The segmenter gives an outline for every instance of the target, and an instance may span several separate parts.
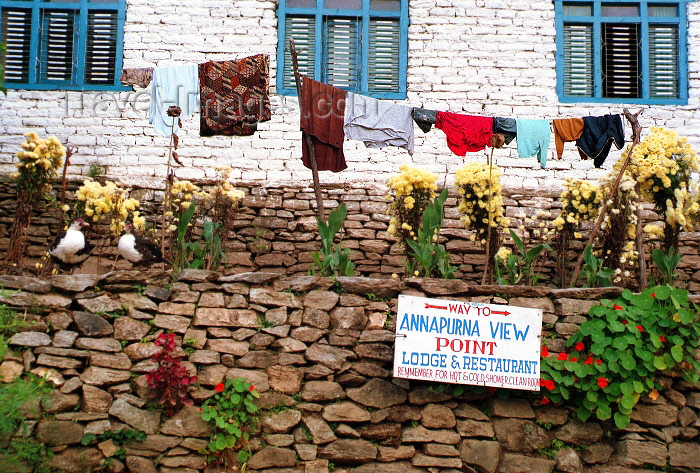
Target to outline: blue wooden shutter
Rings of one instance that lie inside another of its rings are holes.
[[[359,80],[359,55],[360,51],[359,38],[359,20],[355,18],[342,18],[328,17],[326,21],[326,49],[323,80],[328,84],[345,89],[356,90]]]
[[[400,43],[400,25],[398,19],[370,19],[369,24],[368,80],[368,88],[370,92],[399,92],[399,65]]]
[[[7,83],[26,83],[29,79],[30,57],[31,29],[31,9],[2,9],[2,40],[6,46],[6,51],[4,59],[4,78]]]
[[[289,47],[289,39],[294,38],[295,46],[300,52],[298,54],[299,73],[314,78],[315,54],[316,47],[315,36],[315,18],[307,16],[288,16],[285,18],[284,59],[284,66],[283,87],[293,89],[296,87]]]
[[[86,49],[85,56],[85,84],[114,84],[117,50],[117,23],[118,13],[114,11],[104,11],[96,10],[88,13]]]
[[[41,15],[39,78],[40,82],[51,82],[72,83],[74,79],[74,67],[75,63],[74,50],[74,45],[76,33],[76,12],[68,10],[53,10],[43,9]]]
[[[678,27],[674,25],[649,25],[649,90],[651,98],[679,98],[679,52]]]
[[[584,24],[564,24],[563,75],[564,95],[575,97],[593,97],[594,91],[593,26]]]
[[[623,23],[618,24],[612,23],[605,23],[602,28],[603,36],[602,41],[603,45],[602,62],[603,97],[614,98],[639,98],[641,90],[641,75],[639,25]]]

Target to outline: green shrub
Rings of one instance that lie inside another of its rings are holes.
[[[590,317],[567,342],[567,346],[575,348],[572,353],[561,353],[556,358],[544,355],[541,368],[542,386],[549,390],[547,399],[556,402],[571,400],[576,404],[578,417],[584,421],[594,414],[601,421],[613,417],[618,428],[624,428],[630,423],[630,414],[642,395],[657,392],[663,388],[656,380],[660,375],[673,371],[682,375],[688,381],[697,382],[700,363],[694,359],[700,340],[700,320],[697,306],[689,301],[688,291],[667,285],[649,288],[638,295],[626,290],[615,301],[605,301],[589,310]]]

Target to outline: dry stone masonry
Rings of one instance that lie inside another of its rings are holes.
[[[246,192],[227,249],[227,267],[230,272],[245,272],[260,270],[291,276],[307,274],[312,266],[311,252],[320,248],[316,219],[314,191],[311,187],[264,185],[257,183],[243,183],[237,186]],[[340,203],[345,203],[348,213],[342,234],[342,246],[351,250],[351,259],[357,264],[357,275],[386,278],[395,273],[404,274],[404,250],[386,232],[388,225],[386,188],[378,185],[357,186],[349,185],[323,186],[323,196],[327,210],[334,208]],[[545,190],[527,191],[510,189],[504,191],[505,215],[511,219],[511,227],[524,238],[526,245],[532,246],[540,223],[550,224],[560,211],[559,193]],[[457,195],[454,191],[446,202],[445,223],[441,232],[442,240],[450,254],[452,264],[459,266],[456,278],[480,283],[485,259],[483,247],[470,239],[470,233],[465,230],[457,210]],[[44,213],[33,218],[29,230],[28,248],[25,253],[30,265],[45,254],[59,227],[56,214]],[[700,291],[700,233],[682,233],[678,246],[683,257],[680,268],[691,292]],[[12,183],[0,178],[0,255],[6,251],[10,226],[15,213],[16,201]],[[131,195],[140,201],[145,215],[158,215],[162,191],[151,187],[135,187]],[[554,271],[554,253],[542,270],[544,285],[551,285]],[[550,211],[553,216],[540,218],[534,225],[523,221],[522,214],[532,218],[539,210]],[[571,242],[570,260],[572,265],[585,243],[581,240]],[[644,222],[661,224],[656,213],[647,205],[643,213]],[[68,202],[82,181],[72,181],[68,183]],[[97,272],[105,268],[96,268],[94,258],[82,272]],[[98,240],[107,230],[98,228],[87,236]],[[128,268],[130,264],[120,259],[117,267]],[[525,233],[517,228],[525,223]],[[588,239],[588,232],[584,231],[583,238]]]
[[[198,405],[215,393],[214,387],[226,379],[244,377],[260,392],[260,432],[251,440],[252,454],[247,471],[278,473],[453,473],[464,472],[497,473],[606,472],[627,473],[657,469],[690,473],[700,468],[700,387],[669,377],[661,380],[665,388],[658,399],[642,398],[627,429],[618,430],[609,423],[578,422],[566,406],[539,406],[538,394],[503,390],[493,393],[477,387],[457,396],[426,383],[395,379],[391,376],[397,294],[406,294],[542,308],[548,346],[553,353],[564,349],[565,340],[586,317],[587,309],[599,299],[618,295],[622,289],[557,289],[470,285],[463,281],[339,278],[337,284],[331,279],[252,272],[223,276],[209,271],[185,270],[171,283],[170,274],[153,271],[115,271],[105,275],[60,275],[44,281],[28,277],[0,276],[0,302],[14,308],[31,324],[10,339],[11,350],[0,365],[0,373],[7,382],[27,371],[51,378],[56,387],[41,419],[30,422],[31,434],[56,452],[49,464],[71,473],[95,471],[118,450],[110,440],[89,448],[81,445],[82,436],[132,428],[147,434],[145,440],[126,444],[124,460],[112,458],[113,471],[137,473],[221,473],[221,468],[208,467],[202,451],[210,434],[209,427],[201,418]],[[144,374],[156,366],[149,358],[159,350],[152,341],[162,331],[174,332],[188,371],[200,379],[192,393],[197,405],[185,408],[170,418],[150,406]]]

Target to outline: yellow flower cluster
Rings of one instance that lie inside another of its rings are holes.
[[[458,169],[456,173],[455,182],[462,197],[457,210],[462,214],[462,221],[467,229],[477,230],[477,236],[481,239],[485,238],[489,226],[494,227],[507,227],[511,221],[504,216],[503,200],[501,193],[502,188],[500,182],[501,170],[496,166],[490,171],[488,163],[470,163]]]
[[[83,203],[83,214],[94,222],[99,222],[108,218],[110,222],[110,230],[114,236],[118,235],[123,231],[126,221],[131,219],[136,229],[142,229],[145,225],[145,219],[137,209],[140,203],[137,199],[127,197],[128,191],[111,181],[106,181],[104,186],[98,182],[86,180],[76,193],[76,198]]]
[[[495,258],[499,259],[500,261],[505,262],[509,255],[512,254],[512,250],[510,248],[506,247],[500,247],[496,254],[495,253]]]
[[[599,189],[596,185],[581,179],[574,179],[568,178],[564,184],[564,189],[560,195],[560,199],[562,203],[562,210],[559,216],[552,222],[555,229],[559,231],[568,230],[570,231],[580,226],[583,222],[592,220],[597,217],[601,200]]]
[[[697,192],[691,193],[685,189],[679,188],[674,191],[675,203],[670,199],[668,199],[665,217],[668,224],[676,227],[676,225],[684,231],[689,232],[693,232],[700,222],[700,205]]]
[[[391,216],[387,233],[398,238],[402,242],[412,239],[416,239],[416,232],[420,225],[423,212],[426,207],[436,196],[437,182],[437,175],[433,173],[404,164],[400,168],[401,173],[391,177],[388,183],[390,192],[386,199],[392,201],[386,213]]]
[[[200,190],[200,188],[188,180],[176,180],[172,185],[170,191],[172,198],[171,202],[173,206],[182,210],[183,211],[187,209],[195,196],[201,196],[204,194]]]
[[[691,171],[698,169],[698,156],[688,142],[686,138],[680,137],[676,131],[660,127],[652,127],[650,135],[635,147],[631,156],[628,170],[635,180],[640,183],[642,197],[655,203],[660,211],[676,189],[688,182]]]
[[[58,169],[63,165],[63,159],[66,153],[65,149],[58,139],[54,136],[47,139],[42,139],[34,132],[29,132],[24,134],[26,140],[21,145],[23,150],[14,155],[20,161],[16,165],[20,172],[24,169],[31,170],[35,168],[43,170],[53,177],[57,174]]]

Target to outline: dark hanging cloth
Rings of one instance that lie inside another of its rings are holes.
[[[123,69],[120,79],[120,83],[127,85],[136,85],[142,88],[147,88],[151,83],[153,75],[153,67],[147,68],[131,68]]]
[[[302,86],[300,102],[301,113],[300,118],[300,129],[310,136],[314,147],[318,170],[327,170],[338,172],[347,168],[343,151],[343,142],[345,137],[343,128],[345,111],[346,91],[314,80],[304,76]],[[306,140],[302,139],[302,161],[307,168],[311,168],[310,156]]]
[[[512,118],[508,118],[494,117],[493,122],[493,134],[500,134],[504,135],[505,140],[505,144],[509,144],[516,138],[517,132],[517,125],[516,120]]]
[[[423,132],[426,133],[430,131],[432,127],[432,125],[436,123],[437,117],[437,111],[419,108],[412,108],[412,116],[414,121]]]
[[[257,123],[271,120],[271,108],[268,90],[269,72],[269,55],[260,54],[239,60],[223,61],[210,61],[199,65],[201,113],[200,122],[200,136],[229,135],[245,136],[254,134],[257,129]]]
[[[620,115],[605,115],[603,116],[588,116],[583,118],[584,122],[583,130],[580,137],[576,142],[580,154],[582,158],[593,158],[595,167],[600,168],[609,154],[613,142],[617,149],[621,149],[625,143],[623,123]]]

